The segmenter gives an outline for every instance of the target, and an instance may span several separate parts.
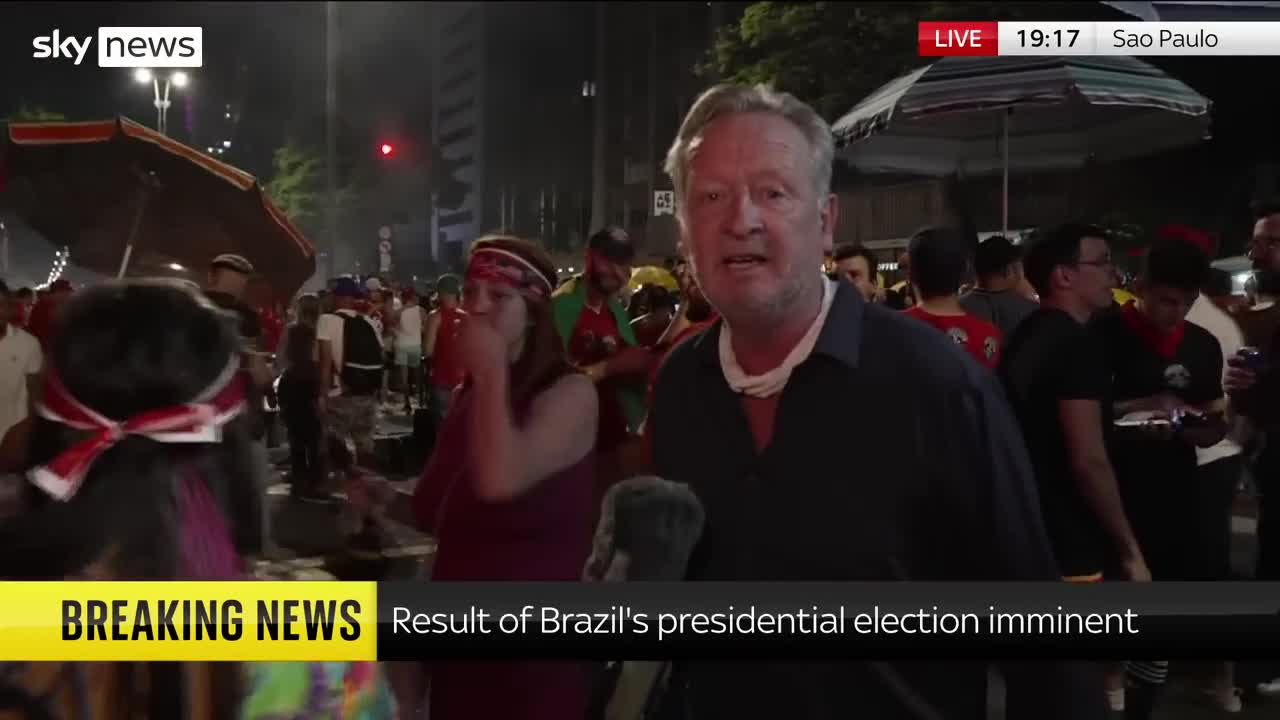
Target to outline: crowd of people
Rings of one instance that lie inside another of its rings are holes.
[[[462,276],[442,275],[429,293],[343,276],[265,321],[244,299],[254,266],[238,254],[214,257],[205,287],[160,280],[109,282],[73,293],[60,286],[34,304],[1,286],[0,462],[22,478],[20,501],[0,523],[0,578],[226,579],[247,576],[250,559],[273,551],[267,506],[266,411],[278,404],[289,437],[292,494],[302,502],[347,503],[352,542],[375,541],[394,497],[363,471],[381,413],[401,409],[436,423],[431,453],[411,499],[413,522],[438,540],[431,581],[580,581],[605,492],[623,478],[649,472],[693,490],[707,520],[683,576],[692,581],[1208,581],[1229,579],[1232,506],[1247,465],[1262,494],[1257,577],[1280,575],[1280,538],[1265,504],[1280,454],[1262,440],[1278,420],[1280,373],[1269,361],[1280,322],[1280,205],[1260,206],[1249,253],[1256,270],[1255,300],[1240,306],[1208,264],[1217,250],[1202,234],[1168,234],[1147,251],[1129,303],[1118,300],[1116,265],[1105,229],[1069,222],[1020,243],[941,225],[916,232],[897,264],[903,280],[887,287],[875,253],[855,245],[833,246],[840,209],[829,189],[834,151],[830,128],[809,106],[769,88],[725,85],[708,90],[690,109],[666,157],[678,204],[683,258],[670,267],[678,288],[628,287],[638,251],[624,229],[607,227],[589,237],[582,274],[562,279],[545,249],[521,238],[491,234],[472,244]],[[0,702],[69,708],[84,700],[86,681],[102,716],[270,717],[582,718],[600,715],[600,689],[579,663],[369,664],[23,666]],[[677,662],[646,704],[649,718],[985,718],[989,663],[896,661],[832,664]],[[1111,708],[1150,719],[1169,671],[1167,661],[1137,658],[1118,667],[1083,662],[1001,663],[1010,718],[1101,718]],[[1203,681],[1209,697],[1226,712],[1241,709],[1239,685],[1262,694],[1280,689],[1280,669],[1220,661]]]

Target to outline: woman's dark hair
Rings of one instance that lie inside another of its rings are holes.
[[[317,338],[316,327],[303,323],[296,323],[288,327],[286,342],[286,364],[288,371],[300,378],[318,380],[319,368],[314,354]]]
[[[550,300],[540,302],[525,300],[531,324],[522,354],[511,369],[511,384],[513,405],[521,407],[558,379],[573,370],[567,359],[563,343],[554,322]],[[471,252],[484,248],[498,249],[515,254],[532,264],[553,289],[556,285],[557,270],[549,255],[536,244],[513,236],[492,235],[476,240]]]
[[[314,294],[304,294],[298,298],[296,302],[297,315],[297,321],[302,324],[315,328],[318,324],[319,317],[321,313],[320,300],[318,296]]]
[[[238,551],[243,555],[259,546],[260,497],[253,484],[244,414],[223,427],[221,443],[159,443],[143,437],[127,436],[96,459],[78,492],[67,501],[55,501],[28,484],[25,511],[0,525],[0,577],[15,579],[62,579],[105,559],[112,576],[121,579],[170,579],[183,576],[178,498],[181,483],[202,480],[226,519]],[[211,385],[238,353],[237,338],[208,301],[189,290],[162,283],[115,283],[83,291],[65,307],[58,341],[47,362],[74,399],[106,417],[123,421],[144,411],[189,402]],[[42,465],[86,436],[85,432],[37,417],[29,449],[28,466]]]

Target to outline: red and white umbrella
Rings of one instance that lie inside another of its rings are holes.
[[[272,203],[255,177],[124,117],[103,122],[10,123],[0,162],[0,187],[6,200],[30,226],[56,247],[69,247],[74,262],[102,273],[124,276],[183,269],[203,269],[216,255],[229,252],[244,255],[281,296],[288,297],[315,272],[315,248]]]

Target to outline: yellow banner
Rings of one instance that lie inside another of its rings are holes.
[[[376,660],[377,639],[376,583],[357,582],[0,582],[0,661],[341,661]]]

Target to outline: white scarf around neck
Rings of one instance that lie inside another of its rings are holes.
[[[836,294],[836,282],[823,277],[823,295],[819,313],[802,338],[778,366],[760,375],[748,375],[739,364],[732,348],[731,331],[727,321],[722,323],[719,339],[719,357],[722,370],[727,383],[736,392],[758,398],[768,398],[782,391],[795,367],[808,358],[816,343]]]

